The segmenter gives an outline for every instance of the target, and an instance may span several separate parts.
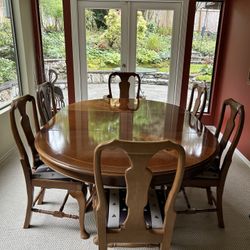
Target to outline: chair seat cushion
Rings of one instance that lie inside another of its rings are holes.
[[[218,179],[220,174],[220,160],[217,156],[214,160],[207,165],[205,170],[200,173],[200,174],[195,176],[194,179]]]
[[[114,188],[110,189],[105,189],[109,206],[108,218],[108,222],[107,224],[108,228],[119,228],[119,226],[123,224],[127,216],[127,207],[125,202],[126,196],[126,189],[117,189]],[[165,198],[164,191],[151,189],[149,192],[149,199],[148,203],[144,209],[144,215],[146,226],[149,228],[162,228],[164,213]]]
[[[57,172],[56,172],[47,166],[48,165],[42,164],[32,173],[32,178],[41,179],[61,180],[69,180],[70,178],[61,174]]]

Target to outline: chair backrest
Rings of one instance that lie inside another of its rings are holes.
[[[203,115],[207,99],[207,90],[206,86],[199,86],[198,84],[194,84],[192,88],[190,99],[188,107],[188,111],[192,113],[194,115],[199,119],[201,119]]]
[[[115,140],[110,142],[101,144],[95,149],[94,162],[94,171],[97,196],[96,213],[98,233],[98,238],[99,244],[106,244],[106,239],[110,239],[110,242],[122,242],[154,244],[159,244],[164,242],[164,246],[169,246],[171,240],[176,214],[174,208],[175,199],[180,187],[183,177],[185,157],[185,152],[182,146],[169,141],[153,142],[134,142]],[[128,213],[123,225],[118,231],[107,229],[107,225],[106,216],[108,211],[108,207],[104,189],[103,186],[103,181],[101,173],[102,165],[102,152],[105,150],[119,149],[118,148],[122,149],[127,154],[130,164],[127,168],[124,175],[126,184],[126,204],[128,208]],[[164,218],[161,233],[154,233],[153,229],[147,228],[144,217],[144,209],[148,201],[148,193],[151,187],[150,186],[152,177],[152,173],[149,167],[150,160],[155,154],[164,149],[166,154],[172,150],[176,151],[177,161],[177,169],[173,184],[164,207]]]
[[[28,155],[25,148],[25,144],[23,141],[23,137],[21,131],[22,130],[24,134],[31,152],[33,162],[32,165],[33,168],[36,168],[42,164],[37,151],[34,144],[34,136],[32,128],[32,124],[34,124],[36,134],[40,130],[37,113],[36,105],[34,97],[30,95],[25,95],[14,100],[11,106],[10,115],[11,127],[14,138],[19,151],[20,159],[23,169],[26,181],[26,183],[29,183],[31,176],[31,169],[29,161]],[[30,118],[29,112],[32,112],[32,121]]]
[[[121,81],[119,83],[120,94],[120,98],[129,98],[129,94],[130,84],[131,84],[129,81],[130,77],[134,77],[135,81],[137,78],[138,84],[135,98],[139,98],[140,96],[141,81],[140,77],[137,73],[131,72],[114,72],[109,75],[108,83],[109,93],[108,97],[111,98],[113,98],[111,87],[112,79],[116,77],[118,75]]]
[[[52,83],[53,84],[57,81],[58,77],[58,73],[53,69],[49,69],[48,74],[48,81]]]
[[[54,94],[55,104],[58,111],[64,107],[65,107],[65,103],[62,89],[58,86],[55,85],[55,84],[58,79],[58,73],[53,69],[49,69],[48,74],[48,80],[52,85],[54,89]]]
[[[244,106],[231,98],[230,99],[226,99],[223,103],[219,121],[217,128],[216,129],[215,136],[218,140],[221,132],[222,136],[219,141],[219,153],[218,155],[220,159],[223,153],[226,148],[230,139],[231,144],[227,150],[222,163],[221,168],[221,178],[225,180],[230,165],[232,160],[233,153],[239,141],[242,131],[245,117]]]
[[[45,82],[43,83],[38,85],[37,94],[37,99],[38,107],[41,118],[41,124],[43,125],[45,124],[56,114],[57,110],[55,100],[54,89],[53,85],[49,82]]]

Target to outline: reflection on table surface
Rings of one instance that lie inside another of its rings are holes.
[[[128,100],[110,99],[99,99],[79,102],[69,105],[56,114],[56,115],[41,131],[36,138],[36,146],[43,159],[44,159],[55,165],[81,173],[93,174],[93,153],[95,148],[99,143],[115,139],[120,139],[134,141],[148,141],[171,140],[182,145],[186,152],[186,168],[191,168],[205,161],[214,156],[217,146],[217,142],[213,135],[193,116],[181,109],[177,106],[162,102],[151,101],[143,99],[132,99]],[[151,169],[156,175],[174,171],[175,167],[174,161],[175,156],[162,152],[150,164]],[[119,174],[122,170],[121,166],[129,164],[123,152],[112,153],[108,151],[104,157],[104,164],[111,167],[107,169],[107,174]]]

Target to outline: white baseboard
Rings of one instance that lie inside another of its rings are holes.
[[[15,152],[16,148],[17,147],[12,147],[11,149],[0,158],[0,168],[1,166],[6,159],[13,153]]]
[[[250,161],[237,149],[236,148],[235,152],[240,159],[250,168]]]

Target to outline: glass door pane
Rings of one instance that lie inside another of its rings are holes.
[[[142,86],[142,95],[148,99],[160,101],[166,101],[168,94],[168,86],[170,70],[171,50],[172,38],[174,10],[163,10],[143,9],[139,9],[137,13],[136,56],[136,72],[140,74]]]
[[[53,84],[59,88],[59,93],[63,93],[64,102],[67,104],[68,102],[68,96],[67,73],[65,50],[64,25],[64,21],[62,0],[39,0],[40,21],[41,25],[42,42],[44,62],[46,80],[53,82]]]
[[[195,84],[202,86],[206,86],[208,90],[208,94],[207,103],[205,108],[205,112],[209,112],[209,106],[211,98],[211,94],[213,78],[214,67],[216,55],[216,47],[219,30],[220,17],[223,3],[222,1],[215,2],[209,1],[197,1],[196,4],[195,20],[194,25],[192,47],[192,51],[190,68],[189,83],[187,98],[187,108],[189,103],[192,86]]]
[[[103,96],[108,94],[108,78],[110,73],[115,70],[119,71],[121,63],[121,9],[95,9],[89,8],[85,10],[86,43],[87,73],[88,99],[102,98]],[[118,92],[118,85],[114,85],[111,91]]]
[[[142,81],[142,85],[141,87],[142,93],[147,99],[167,102],[179,105],[182,80],[182,75],[185,41],[185,30],[187,17],[184,10],[187,8],[186,2],[179,1],[173,2],[169,2],[135,2],[131,3],[131,20],[130,25],[131,35],[130,66],[129,70],[134,70],[141,75]],[[135,28],[133,28],[135,22]]]
[[[0,0],[0,32],[1,36],[0,43],[0,110],[4,108],[10,104],[12,100],[19,96],[21,93],[19,82],[20,82],[19,75],[19,69],[17,53],[17,49],[15,39],[15,34],[13,18],[12,11],[11,1],[7,0]]]

